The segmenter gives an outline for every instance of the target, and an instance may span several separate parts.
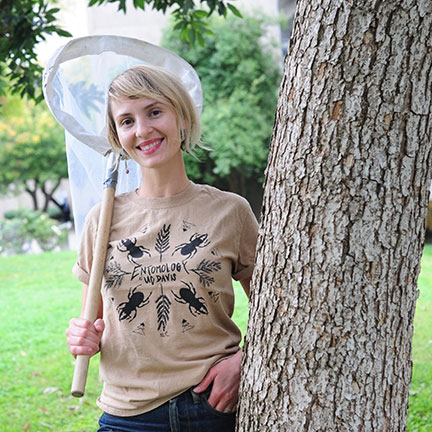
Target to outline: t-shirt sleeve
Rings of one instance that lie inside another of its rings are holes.
[[[252,276],[254,266],[255,254],[258,232],[258,224],[255,216],[248,202],[246,200],[242,206],[241,219],[241,224],[242,224],[238,250],[238,259],[234,266],[232,277],[236,280],[243,280]]]
[[[97,226],[99,210],[99,206],[97,206],[88,214],[84,224],[77,260],[71,271],[82,283],[89,284],[90,272],[93,260],[93,252],[96,240]]]

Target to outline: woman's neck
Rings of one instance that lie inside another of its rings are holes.
[[[190,182],[188,178],[183,164],[180,166],[174,167],[174,169],[148,169],[142,168],[142,182],[140,188],[136,190],[139,196],[150,198],[163,197],[167,197],[175,195],[185,190],[189,186]]]

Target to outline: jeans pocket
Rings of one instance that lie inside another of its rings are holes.
[[[200,394],[201,399],[203,406],[209,412],[218,416],[235,416],[236,412],[237,411],[228,412],[224,412],[218,410],[209,404],[208,399],[209,395],[210,397],[211,387],[204,392]]]

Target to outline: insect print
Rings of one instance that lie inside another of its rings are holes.
[[[185,232],[191,229],[196,226],[196,225],[190,222],[184,221],[183,219],[182,223],[183,221],[183,232]]]
[[[178,295],[171,290],[174,297],[177,302],[183,304],[187,304],[192,315],[195,316],[203,314],[208,314],[208,310],[205,301],[203,297],[196,297],[196,290],[192,283],[189,284],[183,281],[181,282],[187,286],[182,288],[181,288]]]
[[[208,293],[210,297],[215,303],[219,300],[220,296],[220,293],[216,291],[209,291]]]
[[[170,310],[171,302],[167,296],[163,292],[163,288],[161,283],[160,286],[161,294],[155,301],[157,306],[157,310],[158,332],[159,330],[162,337],[169,336],[166,330],[169,319]]]
[[[218,257],[220,256],[220,252],[218,248],[213,248],[215,249],[211,250],[211,254],[214,256]]]
[[[194,233],[190,238],[188,243],[183,243],[177,246],[172,254],[173,255],[178,251],[180,251],[180,254],[184,256],[183,265],[187,273],[189,273],[186,268],[186,262],[194,256],[197,252],[197,248],[202,248],[207,246],[211,243],[208,239],[208,234],[204,234]]]
[[[127,272],[121,269],[120,264],[115,261],[111,257],[112,262],[109,262],[106,267],[106,274],[107,274],[106,278],[105,289],[109,289],[119,287],[122,283],[125,276],[131,274],[130,272]]]
[[[183,319],[182,322],[182,333],[184,333],[194,328],[194,326],[189,323],[186,319]]]
[[[190,270],[195,273],[199,276],[201,284],[205,287],[209,287],[215,280],[213,276],[211,276],[212,272],[221,270],[222,267],[220,262],[203,259],[199,264],[197,268]]]
[[[128,301],[120,303],[116,308],[119,314],[119,321],[126,320],[130,322],[136,317],[138,308],[141,308],[147,305],[152,294],[152,291],[146,299],[142,292],[136,291],[141,285],[139,285],[129,290]]]
[[[170,247],[169,241],[170,239],[170,231],[171,223],[167,226],[164,224],[162,229],[159,232],[157,236],[155,248],[157,252],[159,252],[160,256],[160,260],[162,263],[162,259],[163,253],[167,251]]]
[[[132,331],[132,333],[137,334],[141,336],[145,336],[145,324],[146,323],[142,322]]]
[[[140,265],[133,260],[136,259],[141,258],[145,253],[149,256],[151,256],[149,249],[142,246],[136,246],[137,241],[135,237],[130,239],[121,240],[117,248],[121,252],[128,252],[127,259],[133,264]]]

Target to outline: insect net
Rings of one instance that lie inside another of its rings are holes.
[[[202,92],[199,79],[193,68],[184,60],[170,51],[140,40],[117,36],[90,36],[73,40],[60,49],[53,55],[45,69],[43,86],[46,102],[57,121],[65,128],[66,148],[72,204],[76,234],[80,237],[85,217],[90,209],[101,200],[108,160],[106,156],[110,151],[110,146],[106,137],[106,95],[108,87],[114,77],[125,70],[137,64],[145,64],[163,67],[180,79],[192,98],[199,114],[202,109]],[[120,162],[116,194],[130,191],[140,186],[141,176],[139,166],[132,160]],[[129,173],[126,173],[126,162]]]

